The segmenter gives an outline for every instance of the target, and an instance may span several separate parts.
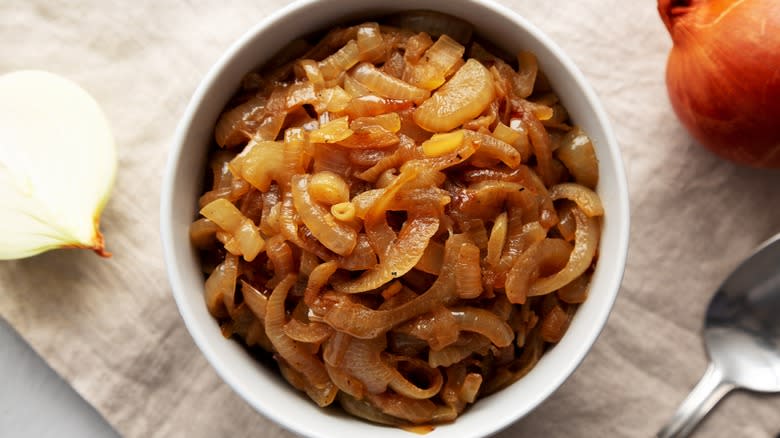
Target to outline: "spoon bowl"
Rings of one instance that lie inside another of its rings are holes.
[[[682,437],[687,436],[720,399],[735,387],[760,392],[780,392],[780,320],[777,316],[780,312],[780,233],[761,245],[731,273],[716,292],[710,303],[706,314],[703,335],[706,348],[710,358],[710,363],[703,377],[681,405],[667,426],[658,433],[658,438]]]

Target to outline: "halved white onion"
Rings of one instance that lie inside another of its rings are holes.
[[[99,230],[99,220],[112,188],[117,168],[117,153],[108,120],[95,100],[84,90],[72,81],[51,73],[40,71],[17,71],[0,76],[0,189],[0,204],[4,207],[0,219],[0,259],[14,259],[32,256],[56,248],[80,248],[91,249],[103,256],[110,255],[105,251],[103,237]]]

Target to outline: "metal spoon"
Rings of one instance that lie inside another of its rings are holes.
[[[730,275],[720,287],[710,302],[706,315],[703,336],[710,359],[710,363],[704,375],[675,413],[671,420],[658,434],[658,438],[684,437],[691,433],[699,422],[715,405],[718,401],[732,389],[739,388],[762,392],[780,392],[780,233],[764,243]]]

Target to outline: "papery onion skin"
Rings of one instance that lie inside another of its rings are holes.
[[[666,82],[670,100],[678,118],[700,144],[725,159],[755,167],[780,168],[780,77],[777,73],[780,57],[780,3],[775,0],[728,0],[692,1],[658,0],[658,10],[674,42],[667,64]]]

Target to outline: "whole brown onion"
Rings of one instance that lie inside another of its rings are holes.
[[[671,35],[674,44],[668,59],[666,82],[671,103],[679,118],[693,136],[704,146],[725,159],[752,166],[780,168],[780,0],[658,0],[659,13]]]

